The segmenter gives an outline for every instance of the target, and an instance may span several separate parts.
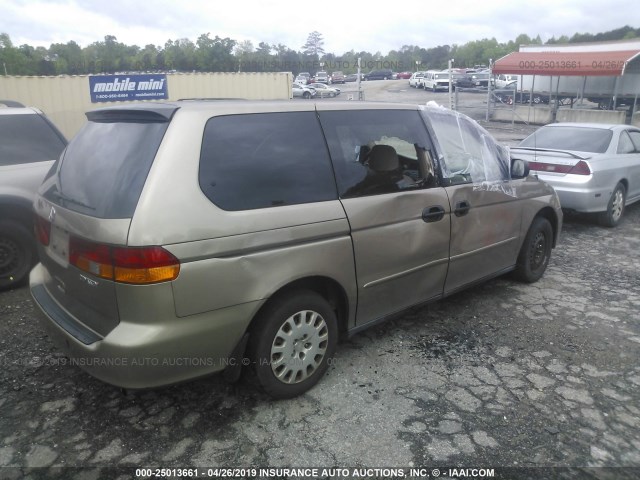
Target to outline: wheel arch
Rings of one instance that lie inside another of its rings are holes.
[[[31,231],[33,230],[34,211],[31,203],[25,199],[11,196],[4,196],[0,195],[0,220],[10,220],[18,223]]]
[[[559,235],[559,231],[561,226],[560,221],[556,212],[553,208],[549,207],[545,207],[538,211],[536,215],[532,218],[531,222],[533,222],[536,218],[541,217],[546,219],[550,222],[553,232],[553,240],[552,247],[556,247],[558,241]]]
[[[346,336],[348,328],[349,308],[349,302],[347,294],[342,285],[333,279],[323,276],[311,276],[295,280],[281,287],[272,294],[256,313],[248,326],[247,330],[250,334],[256,324],[259,320],[263,311],[269,307],[272,303],[278,299],[291,294],[296,291],[305,290],[315,292],[327,301],[336,315],[340,337]]]
[[[620,183],[624,186],[625,190],[625,194],[629,192],[629,182],[627,178],[620,178],[615,184],[613,188],[612,192],[614,191],[616,186]]]

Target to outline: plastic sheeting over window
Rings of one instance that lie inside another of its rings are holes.
[[[506,150],[497,144],[488,132],[464,115],[449,111],[434,109],[427,109],[428,117],[436,135],[439,148],[440,160],[443,176],[446,182],[450,185],[469,183],[480,184],[487,182],[501,182],[509,179],[509,156]]]

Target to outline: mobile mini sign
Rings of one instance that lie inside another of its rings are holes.
[[[166,75],[148,75],[113,75],[93,76],[89,77],[91,101],[93,103],[108,102],[168,99],[168,92]]]

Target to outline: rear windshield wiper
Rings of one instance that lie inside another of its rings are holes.
[[[59,192],[51,192],[51,194],[62,201],[74,204],[90,210],[95,210],[95,208],[88,205],[82,202],[67,196]]]

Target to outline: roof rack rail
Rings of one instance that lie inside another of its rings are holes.
[[[0,104],[4,104],[6,107],[13,108],[23,108],[26,106],[19,102],[10,100],[0,100]]]

